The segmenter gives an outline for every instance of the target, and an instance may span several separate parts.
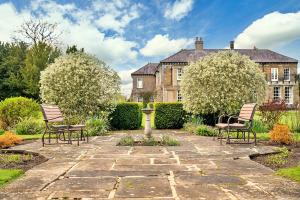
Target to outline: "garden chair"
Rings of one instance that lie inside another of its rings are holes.
[[[80,124],[76,125],[64,125],[60,124],[63,123],[64,119],[62,114],[58,106],[54,105],[41,105],[41,108],[46,126],[45,130],[42,136],[42,141],[43,147],[45,144],[45,135],[48,134],[48,142],[50,145],[51,141],[51,133],[56,134],[56,143],[58,143],[58,140],[62,140],[68,144],[72,144],[72,133],[75,132],[80,132],[80,139],[79,138],[79,134],[77,134],[77,143],[79,146],[79,140],[86,140],[85,139],[84,133],[85,125]],[[88,143],[88,134],[86,134],[86,139]],[[66,140],[65,133],[69,134]],[[62,135],[63,139],[61,137]]]
[[[242,135],[242,140],[244,140],[244,142],[233,142],[236,144],[246,144],[244,143],[250,144],[250,133],[253,133],[254,137],[254,142],[256,146],[257,143],[256,138],[256,134],[253,130],[253,121],[256,105],[255,103],[252,103],[248,104],[244,104],[241,109],[239,115],[240,116],[228,115],[223,115],[219,116],[218,122],[216,126],[219,132],[218,137],[220,140],[220,142],[222,145],[223,133],[225,130],[227,133],[227,143],[231,144],[230,143],[230,139],[234,139],[230,137],[230,132],[236,132],[237,134],[236,140],[237,139],[239,139],[239,134],[241,131]],[[226,116],[228,118],[227,123],[222,123],[222,119]],[[232,119],[236,119],[238,121],[234,123],[229,123]],[[248,133],[247,142],[246,141],[246,133]]]

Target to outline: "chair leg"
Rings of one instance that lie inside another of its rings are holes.
[[[250,140],[250,131],[248,131],[248,136],[247,141],[249,144]]]
[[[86,136],[87,142],[88,144],[89,139],[89,135],[87,130],[86,132]]]
[[[49,130],[48,137],[48,142],[50,145],[51,141],[51,132]]]
[[[77,132],[77,144],[79,147],[79,140],[80,136],[78,135],[81,133]]]
[[[227,130],[227,144],[230,144],[230,134],[228,133],[230,133],[228,129]]]
[[[220,145],[222,145],[222,143],[223,135],[222,130],[219,129],[219,135],[220,141]]]
[[[45,144],[45,134],[47,133],[47,129],[46,128],[42,136],[42,145],[44,148]]]
[[[72,139],[71,138],[72,134],[71,136],[71,131],[69,131],[68,134],[68,143],[71,144],[72,144]]]
[[[254,141],[256,147],[257,145],[257,143],[256,132],[252,131],[252,132],[254,136]]]

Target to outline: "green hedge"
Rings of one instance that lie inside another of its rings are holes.
[[[138,129],[141,127],[142,115],[141,109],[143,104],[139,103],[133,103],[125,102],[123,103],[119,103],[114,111],[110,116],[110,124],[113,129],[122,130],[129,130]]]
[[[155,127],[158,129],[173,129],[182,128],[184,123],[184,119],[186,114],[184,110],[183,111],[183,107],[182,103],[154,103],[155,114],[154,121]]]
[[[35,101],[31,99],[23,97],[11,97],[13,98],[8,98],[0,102],[0,123],[3,129],[6,129],[14,127],[15,125],[23,119],[29,117],[37,118],[41,117],[41,113],[39,104]]]

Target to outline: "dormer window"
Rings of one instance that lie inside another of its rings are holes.
[[[271,81],[278,81],[278,68],[271,68]]]
[[[284,81],[290,81],[290,68],[285,68],[284,71]]]
[[[177,71],[177,80],[181,80],[183,72],[182,68],[178,68]]]
[[[143,79],[141,78],[137,78],[137,88],[139,89],[143,88]]]

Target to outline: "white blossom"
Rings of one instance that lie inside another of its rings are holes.
[[[116,72],[114,71],[103,62],[94,57],[84,53],[76,53],[73,54],[62,56],[56,59],[54,63],[47,67],[41,74],[40,85],[41,97],[44,103],[57,105],[62,109],[64,114],[68,117],[74,117],[85,118],[90,115],[96,115],[102,111],[110,112],[115,108],[116,98],[117,95],[120,91],[120,79]]]
[[[265,97],[265,93],[267,85],[264,74],[259,68],[259,65],[252,61],[247,57],[233,51],[222,51],[210,54],[202,58],[202,59],[187,66],[182,78],[181,88],[183,99],[184,109],[194,114],[203,114],[219,112],[224,113],[236,113],[244,103],[255,102],[262,103]]]

